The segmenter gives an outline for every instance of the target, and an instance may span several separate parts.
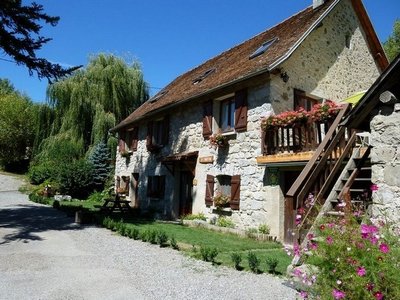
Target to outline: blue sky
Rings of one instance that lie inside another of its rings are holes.
[[[54,38],[37,55],[67,66],[86,65],[90,56],[101,52],[110,53],[130,59],[136,59],[141,63],[145,78],[151,87],[152,95],[178,76],[216,55],[248,39],[287,18],[311,4],[313,0],[196,0],[72,0],[66,1],[36,0],[36,2],[43,5],[47,13],[62,18],[56,27],[44,26],[42,32],[44,36]],[[0,60],[0,78],[8,78],[18,90],[23,91],[35,101],[44,101],[47,79],[40,81],[35,75],[31,77],[25,67]],[[400,0],[363,0],[364,4],[381,41],[385,41],[392,31],[394,21],[400,17]],[[9,58],[0,54],[0,58]],[[26,0],[22,3],[31,3]]]

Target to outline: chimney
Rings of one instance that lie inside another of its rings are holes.
[[[313,9],[315,9],[323,4],[324,4],[325,0],[313,0]]]

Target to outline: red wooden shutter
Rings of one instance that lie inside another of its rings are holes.
[[[148,125],[147,129],[147,133],[146,144],[147,150],[151,151],[152,149],[152,143],[153,127],[153,122],[151,121],[149,121],[147,127]]]
[[[213,104],[212,100],[208,100],[210,101],[205,102],[203,106],[203,135],[204,139],[208,139],[212,134],[212,123],[213,115],[212,117],[213,109]]]
[[[210,206],[213,204],[214,188],[214,176],[211,175],[207,175],[206,180],[206,187],[205,198],[205,202],[206,206]]]
[[[137,150],[138,140],[138,127],[134,127],[132,131],[130,132],[131,136],[130,150],[135,151]]]
[[[266,150],[267,152],[266,145],[266,135],[267,133],[265,131],[261,130],[261,155],[266,155]]]
[[[247,129],[247,113],[248,109],[247,102],[247,91],[248,90],[245,89],[238,91],[235,94],[235,130],[238,132],[246,131]]]
[[[162,127],[163,132],[162,139],[163,139],[162,144],[165,145],[163,146],[168,145],[169,139],[169,117],[167,116],[165,116],[163,120],[163,129]]]
[[[119,152],[121,152],[125,150],[125,140],[126,132],[124,131],[120,131],[119,134],[119,142],[118,144],[119,148]]]
[[[241,180],[240,179],[240,175],[233,175],[231,179],[231,198],[230,203],[231,209],[235,210],[239,210],[240,198],[240,184]]]

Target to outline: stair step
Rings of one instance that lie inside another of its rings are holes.
[[[351,203],[362,203],[366,201],[353,199],[352,198]],[[329,201],[332,203],[340,203],[344,201],[340,201],[337,199],[333,199]]]
[[[336,211],[329,211],[325,213],[326,215],[335,216],[344,216],[345,214],[344,212]]]
[[[354,179],[354,181],[369,182],[371,181],[371,178],[358,178]],[[345,182],[348,181],[349,178],[347,177],[345,178],[340,179]]]
[[[365,190],[369,190],[367,189],[351,189],[348,191],[353,192],[360,192],[361,193],[365,191]],[[335,191],[339,193],[340,193],[342,189],[336,189]]]

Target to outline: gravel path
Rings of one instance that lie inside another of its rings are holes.
[[[62,213],[51,208],[29,202],[26,196],[16,191],[21,182],[11,177],[0,174],[0,299],[162,299],[296,299],[296,292],[285,285],[283,280],[266,274],[258,275],[222,267],[214,267],[208,263],[187,258],[178,252],[170,249],[161,249],[157,246],[121,237],[103,228],[76,225]]]

